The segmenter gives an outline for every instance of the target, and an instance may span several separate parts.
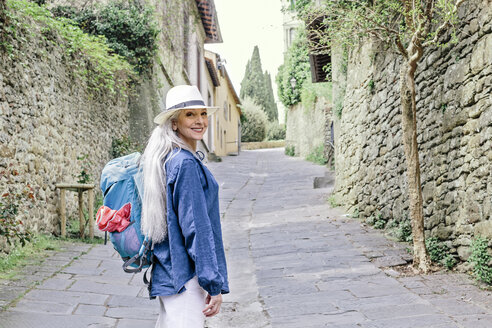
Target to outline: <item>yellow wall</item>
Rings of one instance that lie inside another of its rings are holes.
[[[230,154],[237,154],[240,140],[239,133],[240,111],[237,100],[237,96],[224,67],[221,71],[214,67],[219,80],[219,86],[215,87],[214,96],[214,105],[220,108],[209,121],[209,128],[211,128],[213,135],[213,140],[212,151],[218,156],[224,156]],[[215,64],[218,58],[216,54],[208,51],[206,51],[207,58],[211,58]]]
[[[227,83],[222,83],[227,81],[221,81],[221,84],[216,90],[216,105],[220,108],[214,115],[214,150],[216,155],[223,156],[232,153],[238,153],[238,142],[239,138],[238,133],[238,126],[240,118],[239,110],[232,94],[227,86]]]

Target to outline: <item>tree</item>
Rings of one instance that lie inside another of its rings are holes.
[[[273,98],[273,92],[270,79],[265,76],[269,73],[264,74],[261,65],[261,61],[258,46],[255,45],[251,59],[248,62],[246,66],[245,74],[241,83],[240,97],[243,99],[248,96],[255,101],[268,116],[269,121],[277,120],[278,112],[277,107]]]
[[[267,117],[265,112],[255,103],[253,99],[247,97],[242,100],[242,105],[240,105],[242,111],[241,120],[241,142],[256,142],[265,140],[267,129]]]
[[[267,113],[268,116],[270,121],[278,121],[278,109],[275,100],[273,92],[272,83],[271,77],[268,71],[265,71],[264,75],[265,85],[266,94],[267,98],[266,99],[267,107],[269,110]]]
[[[280,101],[287,107],[297,104],[301,101],[301,91],[305,82],[310,78],[310,67],[308,49],[308,45],[305,28],[299,28],[296,33],[292,44],[287,51],[284,62],[279,68],[276,78],[278,89],[277,93]],[[291,84],[293,79],[296,81],[294,89]]]
[[[429,272],[431,262],[425,244],[423,207],[417,138],[416,117],[417,109],[415,97],[416,93],[415,75],[418,63],[424,55],[425,48],[442,43],[441,36],[452,28],[453,23],[457,22],[457,10],[465,0],[348,0],[323,0],[321,6],[306,6],[300,11],[300,15],[309,27],[313,21],[323,19],[323,24],[316,30],[310,30],[312,40],[317,39],[319,44],[326,46],[331,46],[336,44],[349,47],[359,40],[372,37],[394,48],[402,57],[400,69],[400,87],[403,139],[403,143],[407,167],[409,205],[412,228],[414,249],[414,266],[424,272]]]

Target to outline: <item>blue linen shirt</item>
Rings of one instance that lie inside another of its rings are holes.
[[[219,209],[218,184],[209,170],[193,154],[186,150],[179,150],[166,164],[167,216],[168,236],[164,241],[154,246],[154,266],[152,272],[152,279],[151,296],[166,296],[180,293],[185,290],[184,284],[196,275],[200,286],[212,296],[229,293],[225,254],[223,245]]]

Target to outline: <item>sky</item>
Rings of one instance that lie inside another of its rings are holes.
[[[219,54],[221,58],[226,60],[226,68],[238,95],[240,94],[240,84],[244,76],[246,64],[251,57],[254,46],[258,44],[263,71],[267,70],[271,74],[275,99],[277,99],[275,79],[279,67],[283,62],[283,49],[284,45],[282,23],[281,0],[214,0],[223,41],[223,44],[206,44],[205,48]]]

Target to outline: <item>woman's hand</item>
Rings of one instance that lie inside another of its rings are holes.
[[[219,295],[213,296],[208,295],[206,299],[206,303],[207,305],[203,311],[204,315],[207,317],[211,317],[219,313],[222,302],[222,296],[220,293]]]

